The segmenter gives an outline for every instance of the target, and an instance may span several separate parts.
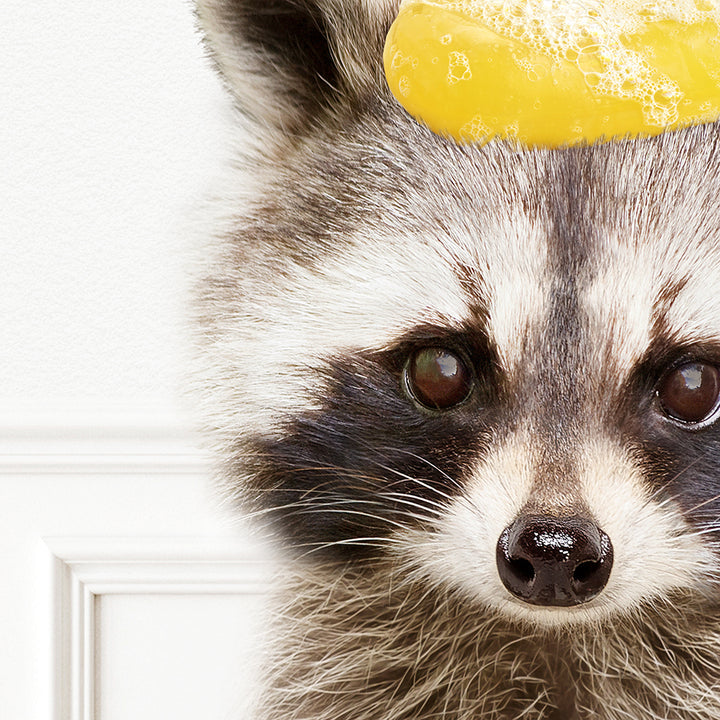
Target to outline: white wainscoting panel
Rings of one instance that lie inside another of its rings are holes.
[[[230,539],[188,538],[46,538],[53,576],[54,651],[56,720],[154,720],[165,717],[175,720],[209,720],[242,719],[245,705],[254,688],[253,677],[257,664],[256,640],[268,579],[267,562],[248,552],[246,544]]]
[[[185,719],[245,720],[249,715],[248,707],[257,689],[258,655],[253,642],[262,621],[263,599],[261,595],[196,595],[191,596],[175,595],[149,596],[103,595],[98,608],[99,648],[96,717],[106,720],[156,720],[160,718]]]

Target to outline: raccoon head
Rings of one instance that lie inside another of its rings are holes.
[[[227,495],[268,520],[284,545],[309,559],[372,566],[380,555],[430,587],[452,587],[492,613],[541,626],[593,621],[676,597],[716,603],[720,504],[720,128],[711,124],[642,139],[555,150],[523,150],[501,143],[463,147],[420,126],[395,103],[382,78],[382,44],[399,3],[380,0],[200,0],[198,12],[211,53],[234,95],[252,150],[234,171],[253,193],[227,191],[214,261],[201,290],[206,406],[221,457]]]

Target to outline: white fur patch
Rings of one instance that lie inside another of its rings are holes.
[[[708,240],[708,251],[695,254],[678,267],[678,272],[687,281],[677,298],[669,307],[666,318],[670,335],[680,344],[720,342],[720,267],[720,254],[709,251],[719,244],[720,240]]]
[[[482,269],[489,300],[488,316],[489,334],[497,349],[501,365],[509,374],[515,370],[522,357],[523,345],[531,329],[540,321],[547,311],[549,288],[545,274],[547,262],[547,241],[541,229],[533,225],[526,215],[516,212],[510,220],[508,227],[489,233],[483,246],[482,257],[475,260]]]
[[[714,561],[712,554],[688,525],[672,501],[663,501],[648,489],[636,466],[637,462],[622,448],[609,441],[599,439],[587,442],[581,449],[583,496],[594,518],[611,539],[615,555],[612,572],[607,587],[597,599],[599,604],[611,610],[628,611],[643,602],[652,602],[668,596],[674,590],[683,589],[704,590],[712,573]]]
[[[495,449],[477,469],[462,495],[452,501],[441,517],[436,520],[430,532],[418,531],[401,534],[398,553],[408,557],[408,563],[417,574],[426,576],[439,585],[448,585],[460,587],[480,602],[492,607],[504,609],[515,602],[499,580],[496,564],[496,546],[501,533],[515,518],[527,499],[532,487],[532,464],[527,449],[529,445],[527,436],[519,433]]]

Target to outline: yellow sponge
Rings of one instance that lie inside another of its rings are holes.
[[[720,115],[720,0],[693,0],[644,2],[616,0],[404,0],[386,41],[384,60],[389,88],[408,112],[438,133],[448,135],[462,142],[484,142],[493,137],[511,138],[525,145],[554,147],[630,135],[653,135],[673,127],[715,121]]]

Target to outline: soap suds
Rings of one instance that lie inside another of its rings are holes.
[[[621,39],[641,33],[649,24],[666,21],[690,25],[713,21],[720,28],[720,3],[709,0],[691,0],[644,2],[628,0],[585,0],[581,2],[554,0],[423,0],[422,4],[440,7],[476,20],[500,36],[514,40],[528,47],[530,51],[550,57],[555,63],[568,62],[575,64],[584,77],[586,83],[595,93],[635,101],[641,104],[645,121],[649,125],[661,127],[671,125],[678,121],[678,109],[684,96],[676,82],[655,68],[638,52],[628,47]],[[463,67],[451,64],[447,82],[455,83],[468,77]],[[416,4],[419,0],[405,0],[403,7]],[[530,74],[535,68],[526,68]]]

